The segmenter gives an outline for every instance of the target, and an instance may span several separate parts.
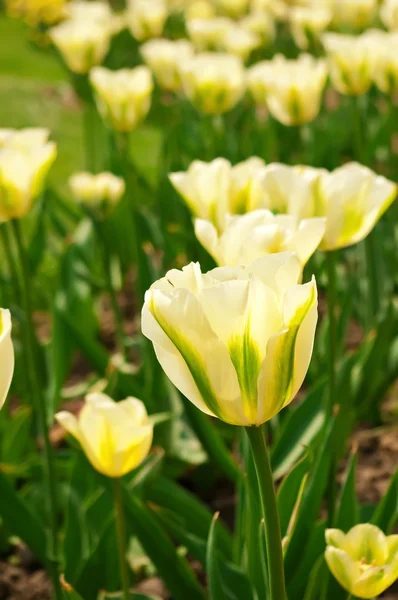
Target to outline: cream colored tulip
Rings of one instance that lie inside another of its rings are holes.
[[[108,52],[112,33],[109,23],[100,21],[87,22],[86,20],[68,20],[49,30],[49,35],[53,43],[58,49],[67,65],[72,72],[80,74],[86,74],[94,66],[100,64]]]
[[[371,85],[371,76],[372,72],[371,63],[371,45],[365,36],[354,36],[331,33],[325,33],[322,38],[328,57],[332,83],[336,90],[342,94],[347,95],[361,95],[367,92]]]
[[[384,0],[380,10],[380,16],[384,24],[388,29],[393,30],[398,30],[398,0]]]
[[[290,215],[275,215],[267,209],[261,209],[237,216],[228,215],[225,230],[220,234],[211,222],[200,219],[195,220],[195,234],[200,242],[214,259],[219,266],[231,266],[248,265],[264,255],[288,251],[295,252],[300,261],[302,269],[320,244],[325,231],[325,218],[319,218],[300,220]]]
[[[263,257],[246,267],[219,267],[205,274],[201,273],[200,265],[192,263],[183,269],[170,271],[147,291],[142,314],[142,331],[153,343],[157,358],[172,383],[198,408],[206,414],[217,417],[228,423],[242,426],[259,425],[272,418],[294,398],[302,384],[310,362],[317,319],[317,293],[315,281],[302,285],[297,285],[301,272],[300,261],[292,253],[280,253]]]
[[[273,15],[273,17],[279,20],[282,20],[286,18],[288,14],[288,8],[284,0],[251,0],[251,12],[267,12]]]
[[[248,89],[254,100],[257,105],[264,106],[266,105],[266,100],[268,92],[274,80],[275,74],[274,62],[270,60],[264,60],[250,67],[247,72],[247,83]]]
[[[144,120],[150,108],[153,85],[151,73],[147,66],[141,66],[131,69],[122,69],[115,71],[110,70],[104,67],[96,67],[90,71],[90,82],[95,92],[95,98],[98,109],[104,119],[113,130],[128,132],[132,130]]]
[[[230,54],[240,57],[244,62],[248,61],[252,52],[261,45],[261,38],[255,34],[247,30],[239,25],[235,25],[227,29],[227,30],[220,41],[221,48]]]
[[[0,408],[2,407],[6,399],[12,380],[14,369],[14,352],[11,334],[12,325],[10,311],[0,308]]]
[[[320,248],[327,250],[332,250],[356,244],[367,236],[380,218],[393,201],[397,193],[397,185],[384,177],[378,176],[368,168],[356,163],[349,163],[329,173],[324,172],[320,178],[318,191],[316,211],[317,216],[326,216],[326,232]]]
[[[112,12],[108,3],[98,0],[93,0],[89,1],[83,0],[74,0],[67,4],[67,16],[68,20],[93,23],[94,22],[108,22],[112,17]]]
[[[291,31],[296,44],[301,49],[306,51],[309,47],[311,41],[318,41],[322,33],[327,29],[331,22],[333,13],[329,7],[325,6],[312,6],[308,7],[296,7],[292,9],[289,14],[290,24]]]
[[[256,12],[251,12],[240,20],[239,23],[242,28],[251,33],[256,35],[260,40],[262,45],[267,46],[271,45],[275,41],[276,33],[275,19],[270,13],[263,11]]]
[[[371,599],[378,597],[398,579],[398,535],[385,536],[379,528],[367,523],[354,526],[347,534],[338,529],[326,529],[326,539],[327,547],[325,553],[325,558],[330,570],[341,586],[356,598]]]
[[[208,0],[194,0],[189,3],[185,10],[185,19],[187,23],[191,20],[198,19],[213,19],[216,15],[214,4]]]
[[[46,176],[56,157],[56,145],[51,142],[42,143],[48,134],[44,129],[37,132],[23,130],[7,137],[0,150],[0,222],[22,217],[29,212],[35,199],[43,192]]]
[[[0,148],[6,146],[18,150],[29,150],[45,144],[49,138],[50,132],[47,128],[26,128],[18,130],[14,129],[4,129],[6,128],[0,130]]]
[[[120,202],[125,190],[125,184],[124,180],[108,172],[104,172],[99,174],[93,174],[86,172],[80,172],[71,176],[69,180],[69,185],[73,195],[77,201],[86,206],[99,218],[105,218],[109,216],[116,205]]]
[[[237,18],[243,15],[248,11],[250,0],[216,0],[217,6],[222,13],[227,15],[233,18]]]
[[[334,8],[333,24],[338,27],[349,27],[352,29],[363,29],[369,26],[374,21],[377,14],[378,6],[378,0],[334,0],[335,3]]]
[[[245,73],[242,61],[236,56],[225,54],[203,53],[186,60],[181,64],[181,75],[184,93],[199,112],[212,115],[225,113],[233,108],[244,95],[246,85],[245,78]]]
[[[260,203],[258,196],[264,194],[259,180],[257,183],[257,176],[264,166],[264,162],[255,156],[232,167],[230,162],[223,158],[218,158],[211,162],[194,161],[190,166],[187,172],[170,173],[171,183],[183,198],[194,216],[211,221],[220,231],[224,227],[227,213],[233,214],[246,212]]]
[[[234,22],[225,17],[216,17],[212,18],[196,18],[187,21],[187,28],[189,36],[196,48],[201,51],[212,50],[216,50],[220,48],[222,40],[225,34],[230,28],[234,26]]]
[[[139,41],[145,41],[149,39],[161,37],[168,14],[168,10],[165,0],[130,0],[126,16],[126,22],[133,36]]]
[[[151,447],[153,436],[153,426],[150,421],[144,405],[140,400],[130,397],[120,402],[114,402],[109,396],[99,393],[93,393],[86,396],[85,403],[77,418],[70,412],[62,411],[56,414],[56,421],[77,439],[91,464],[99,472],[111,478],[118,478],[125,475],[137,467],[146,457]]]
[[[273,76],[269,82],[266,97],[267,106],[273,117],[285,125],[298,125],[310,122],[315,119],[320,110],[323,91],[325,87],[328,75],[327,65],[324,60],[314,58],[308,54],[301,54],[297,60],[289,60],[279,54],[271,61],[273,68]]]
[[[165,39],[160,39],[156,40],[150,40],[141,46],[141,53],[145,62],[152,72],[160,87],[169,91],[179,91],[181,87],[180,65],[182,61],[191,58],[194,54],[194,50],[192,44],[186,40],[181,40],[173,41]]]
[[[373,29],[364,34],[369,41],[371,48],[371,56],[372,78],[375,84],[381,91],[390,95],[398,91],[398,32],[387,32],[377,29]]]

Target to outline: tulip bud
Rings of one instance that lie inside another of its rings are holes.
[[[385,536],[383,532],[377,527],[367,523],[354,526],[347,534],[337,529],[326,529],[326,539],[327,547],[325,553],[325,558],[330,570],[341,586],[351,594],[358,598],[370,599],[378,597],[398,579],[398,535]]]
[[[353,29],[363,29],[370,25],[374,20],[376,16],[378,7],[378,0],[335,0],[333,23],[336,27],[349,27]]]
[[[102,67],[95,67],[90,73],[90,82],[94,89],[96,102],[99,112],[110,127],[117,131],[129,132],[144,120],[150,108],[153,83],[150,70],[143,65],[132,69],[122,69],[115,71]]]
[[[153,436],[153,427],[149,419],[144,405],[140,400],[130,397],[120,402],[114,402],[109,396],[99,393],[93,393],[86,396],[84,407],[77,418],[70,412],[62,411],[56,414],[56,419],[71,435],[77,439],[91,464],[97,471],[111,478],[119,478],[136,468],[146,457],[151,447]]]
[[[104,172],[96,175],[85,172],[77,173],[70,177],[69,184],[72,192],[77,201],[86,206],[100,219],[108,217],[119,202],[123,195],[125,190],[125,184],[124,180],[108,172]]]
[[[197,18],[187,21],[187,28],[189,36],[196,48],[201,51],[208,50],[217,50],[220,46],[225,33],[235,24],[230,19],[223,17],[216,17],[214,18]]]
[[[332,250],[352,245],[362,240],[368,235],[382,215],[392,203],[397,193],[397,184],[381,176],[377,176],[373,171],[356,163],[349,163],[329,173],[325,171],[319,179],[317,211],[317,215],[326,217],[327,221],[325,235],[320,248],[327,250]]]
[[[301,54],[297,60],[289,60],[281,55],[276,55],[271,62],[273,69],[273,76],[269,81],[266,94],[267,105],[272,116],[285,125],[298,125],[312,121],[319,114],[322,96],[328,75],[326,61],[314,59],[310,54]]]
[[[183,198],[194,216],[211,221],[220,230],[224,228],[226,214],[243,213],[257,206],[259,202],[258,194],[262,194],[262,190],[256,178],[265,163],[257,157],[253,157],[232,167],[229,161],[223,158],[218,158],[211,162],[194,161],[190,166],[187,172],[170,173],[170,181]]]
[[[290,15],[290,25],[293,37],[297,46],[303,50],[307,50],[313,41],[319,41],[321,35],[328,27],[332,19],[332,12],[329,7],[319,6],[312,6],[310,7],[297,7],[292,9]]]
[[[152,285],[146,294],[142,315],[142,331],[153,343],[158,360],[173,384],[199,409],[226,422],[240,426],[260,425],[274,416],[294,398],[304,379],[310,361],[317,318],[317,293],[315,281],[302,285],[297,284],[301,271],[300,263],[295,255],[288,252],[262,257],[247,267],[219,267],[205,274],[201,272],[200,265],[192,263],[181,270],[170,270],[164,278]]]
[[[398,30],[398,0],[384,0],[380,10],[380,15],[381,19],[386,27],[391,30]]]
[[[195,220],[195,233],[197,238],[211,255],[219,266],[231,266],[248,265],[264,255],[288,251],[295,252],[300,261],[302,269],[321,242],[325,231],[325,218],[319,218],[305,219],[301,221],[290,215],[275,215],[267,209],[253,211],[241,216],[227,216],[225,231],[220,234],[211,222],[200,219]]]
[[[14,351],[11,336],[11,330],[12,326],[11,321],[11,316],[9,310],[1,309],[0,307],[0,408],[3,406],[11,384],[14,368]]]
[[[336,90],[342,94],[347,95],[360,95],[366,93],[369,89],[371,85],[371,46],[365,36],[354,36],[331,33],[325,33],[322,38],[328,57],[330,72],[332,83]]]
[[[172,41],[164,39],[157,40],[150,40],[141,46],[141,53],[145,62],[152,72],[160,87],[166,90],[175,92],[181,90],[181,81],[179,65],[183,61],[190,58],[195,54],[191,43],[186,40],[182,40]]]
[[[47,174],[56,157],[56,147],[54,143],[45,141],[48,135],[47,130],[40,129],[36,130],[32,129],[12,133],[3,140],[3,144],[0,148],[0,222],[22,217],[29,212],[34,201],[43,191]]]
[[[203,53],[195,56],[183,62],[181,66],[181,76],[185,95],[200,112],[207,114],[221,114],[230,110],[239,102],[245,91],[245,74],[242,62],[238,57],[226,54]]]
[[[100,64],[107,53],[109,49],[111,36],[112,32],[110,26],[106,22],[98,21],[88,22],[85,20],[70,20],[62,23],[49,31],[50,38],[61,54],[70,70],[75,73],[82,74],[86,74],[94,66]]]
[[[164,0],[132,0],[129,4],[127,15],[127,24],[133,36],[139,41],[143,41],[161,36],[168,14],[167,7]]]

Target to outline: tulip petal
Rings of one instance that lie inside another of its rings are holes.
[[[218,244],[219,242],[216,228],[211,222],[204,219],[195,219],[194,226],[196,236],[199,241],[202,245],[218,264],[220,264],[219,259],[219,254],[217,251]]]
[[[383,532],[377,527],[368,523],[355,525],[345,536],[344,545],[344,550],[348,552],[353,559],[380,566],[385,564],[388,557],[388,548],[386,538]]]
[[[326,227],[326,219],[319,217],[317,218],[303,219],[300,223],[297,231],[291,238],[287,249],[290,250],[295,251],[303,267],[304,266],[320,244],[324,235]]]
[[[76,439],[80,442],[80,433],[77,419],[72,413],[65,411],[61,411],[57,413],[56,412],[55,417],[56,421],[70,434]]]
[[[0,309],[0,408],[3,406],[10,387],[14,370],[14,350],[11,337],[11,316],[9,311],[7,310]]]
[[[343,531],[339,529],[333,528],[331,528],[326,530],[325,535],[326,542],[328,546],[332,546],[338,548],[343,548],[344,538],[345,540],[345,535]]]
[[[385,568],[376,566],[374,567],[370,567],[362,574],[353,587],[353,594],[358,597],[371,600],[383,593],[393,582],[393,579],[386,577]]]
[[[278,296],[282,297],[288,289],[297,284],[301,274],[301,267],[300,262],[295,254],[290,252],[280,252],[282,253],[273,254],[261,257],[245,268],[242,272],[242,278],[254,275],[260,279],[265,285],[275,291]]]
[[[360,575],[360,569],[356,563],[347,553],[340,549],[332,546],[327,546],[325,553],[325,558],[329,568],[335,578],[344,589],[351,593],[353,592],[353,585]]]

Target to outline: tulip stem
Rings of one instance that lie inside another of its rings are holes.
[[[95,129],[96,125],[95,118],[96,117],[94,104],[89,100],[85,100],[83,110],[83,123],[84,139],[85,155],[86,169],[90,172],[95,173],[96,169],[96,148]]]
[[[265,524],[268,570],[268,576],[271,600],[286,600],[284,569],[282,548],[281,531],[272,471],[263,427],[246,427],[246,430],[250,444],[256,471],[259,487],[260,501]]]
[[[126,558],[126,541],[125,520],[123,502],[123,491],[120,479],[116,478],[113,480],[114,486],[114,500],[115,518],[117,539],[119,558],[120,575],[123,593],[123,600],[129,600],[129,577],[128,566]]]
[[[44,443],[44,465],[45,483],[47,490],[48,507],[50,520],[50,530],[48,555],[54,589],[54,595],[57,600],[63,600],[58,571],[58,537],[56,473],[53,452],[50,441],[47,409],[46,403],[38,377],[38,368],[36,358],[37,354],[30,287],[30,278],[27,255],[22,239],[19,220],[12,220],[12,226],[21,268],[21,279],[20,286],[25,318],[26,353],[28,377],[31,388],[33,406],[37,413],[40,428]]]

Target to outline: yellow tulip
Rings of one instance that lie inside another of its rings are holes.
[[[398,90],[398,32],[387,32],[377,29],[373,29],[364,34],[369,41],[372,49],[371,54],[372,78],[376,86],[383,92],[391,95]]]
[[[372,599],[379,596],[398,579],[398,535],[385,536],[383,532],[377,527],[367,523],[354,526],[347,534],[338,529],[326,529],[326,539],[327,547],[325,553],[325,558],[330,570],[341,586],[355,597],[366,599]]]
[[[338,27],[349,27],[353,29],[363,29],[371,24],[374,20],[376,16],[378,8],[378,0],[335,0],[333,24]]]
[[[308,7],[296,7],[290,10],[290,26],[293,37],[297,46],[303,50],[307,50],[311,41],[318,41],[321,35],[327,28],[331,22],[332,18],[332,12],[330,8],[325,6],[312,6]]]
[[[125,191],[125,184],[124,180],[108,172],[104,172],[96,175],[82,171],[71,176],[69,180],[69,185],[73,194],[77,201],[87,206],[98,218],[106,218],[112,211],[119,202]]]
[[[398,30],[398,0],[384,0],[380,10],[380,15],[381,19],[386,27],[391,30]]]
[[[215,115],[224,113],[230,110],[237,104],[244,94],[246,85],[244,68],[241,60],[236,56],[220,53],[202,53],[184,61],[181,66],[181,75],[184,93],[197,110],[202,113]]]
[[[320,216],[325,216],[327,221],[325,235],[320,248],[327,250],[331,250],[352,245],[362,240],[368,235],[382,215],[392,203],[397,193],[397,184],[381,176],[377,176],[373,171],[356,163],[349,163],[329,173],[323,173],[319,180],[316,214]]]
[[[217,6],[221,12],[233,18],[237,18],[243,15],[248,11],[250,0],[216,0]]]
[[[128,26],[133,36],[139,41],[144,41],[153,38],[161,37],[168,14],[168,9],[164,0],[130,0],[126,16]]]
[[[233,214],[246,212],[259,204],[258,194],[263,192],[257,185],[257,177],[264,166],[264,162],[255,156],[232,167],[230,162],[223,158],[218,158],[211,162],[194,161],[190,166],[187,172],[179,172],[170,174],[170,181],[185,201],[194,216],[211,221],[219,230],[223,229],[227,212]]]
[[[275,215],[267,209],[260,209],[241,216],[228,216],[225,229],[220,235],[212,222],[200,219],[195,220],[195,234],[199,241],[213,257],[219,266],[231,266],[248,265],[264,255],[288,251],[295,252],[303,268],[322,240],[325,230],[325,218],[319,218],[305,219],[300,221],[291,215]]]
[[[60,24],[49,30],[50,38],[61,54],[66,64],[73,73],[84,74],[88,73],[91,68],[101,63],[109,49],[112,30],[109,23],[100,21],[91,21],[72,19]]]
[[[99,111],[104,119],[114,130],[128,132],[132,130],[144,120],[150,108],[153,85],[151,73],[148,67],[140,66],[132,69],[127,68],[113,71],[103,67],[94,67],[90,73],[90,82],[95,92],[96,103]]]
[[[253,50],[257,48],[261,45],[261,38],[253,32],[249,31],[237,24],[227,29],[220,41],[220,47],[228,53],[239,57],[246,62],[249,58]]]
[[[332,33],[327,33],[323,35],[322,40],[326,50],[328,58],[332,83],[336,90],[342,94],[347,95],[360,95],[366,93],[369,89],[371,85],[371,76],[372,72],[371,65],[371,45],[365,36],[355,36]]]
[[[312,121],[319,113],[324,88],[326,84],[328,73],[326,62],[321,59],[314,59],[310,54],[301,54],[297,60],[289,60],[281,55],[276,55],[271,62],[271,68],[272,76],[267,85],[266,100],[268,108],[273,117],[285,125],[298,125]]]
[[[219,267],[205,274],[201,272],[200,265],[192,263],[183,269],[170,271],[147,291],[142,314],[142,331],[153,343],[158,360],[173,384],[199,409],[228,423],[244,426],[259,425],[272,418],[295,397],[305,377],[311,357],[317,317],[317,293],[315,281],[302,285],[297,285],[301,272],[300,262],[293,253],[280,253],[263,257],[246,267]]]
[[[130,397],[120,402],[114,402],[109,396],[99,393],[93,393],[86,396],[85,403],[78,417],[66,411],[62,411],[56,414],[56,419],[71,435],[77,439],[91,464],[97,471],[111,478],[119,478],[136,468],[146,457],[151,447],[153,436],[153,427],[148,416],[144,405],[140,400]]]
[[[11,316],[9,310],[2,309],[0,307],[0,385],[0,408],[3,406],[10,387],[14,369],[14,351],[11,336],[11,327],[12,329]]]
[[[201,51],[210,50],[215,50],[219,49],[223,38],[228,29],[234,26],[234,22],[225,17],[215,17],[213,18],[195,18],[187,21],[187,28],[189,36],[196,48]]]
[[[11,133],[5,137],[0,145],[0,222],[22,217],[29,212],[34,201],[43,191],[47,174],[56,157],[56,145],[52,142],[46,142],[48,131],[43,129],[29,129]]]
[[[187,23],[191,20],[198,18],[199,19],[211,19],[216,16],[215,8],[212,2],[208,0],[194,0],[189,3],[185,10],[185,19]]]
[[[190,58],[194,55],[194,50],[192,44],[186,40],[181,40],[173,41],[165,39],[157,39],[148,41],[141,46],[141,53],[145,62],[152,72],[160,87],[169,91],[178,91],[181,89],[180,62]]]

